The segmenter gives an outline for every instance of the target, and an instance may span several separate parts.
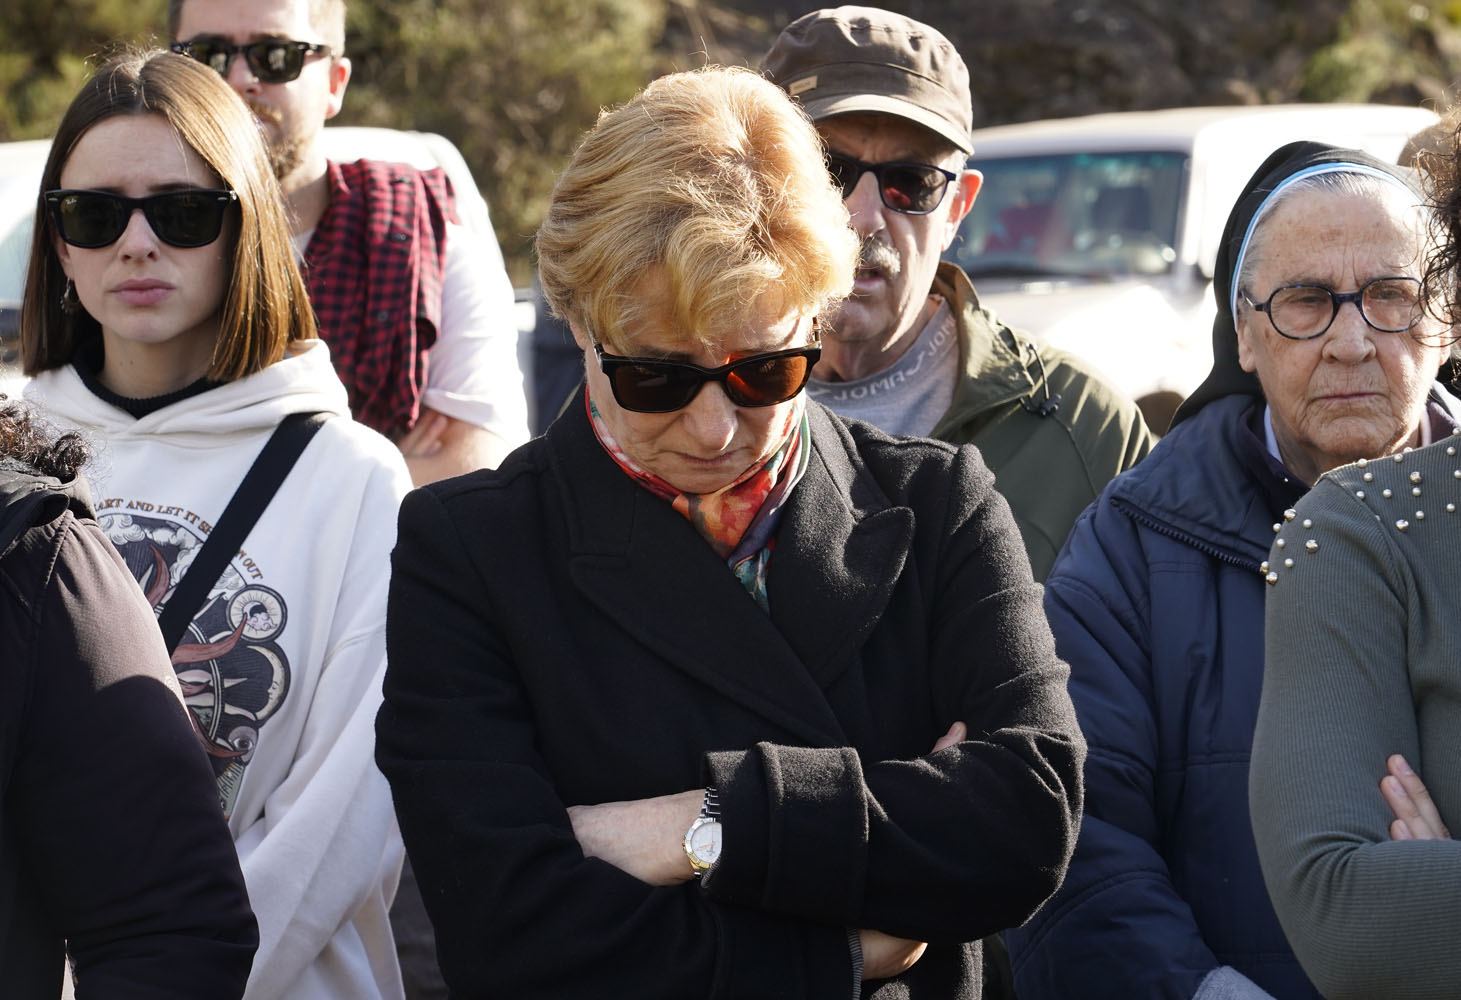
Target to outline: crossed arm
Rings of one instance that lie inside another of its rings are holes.
[[[688,881],[693,874],[681,843],[684,835],[697,816],[704,796],[704,788],[679,793],[630,801],[567,807],[574,834],[586,857],[598,857],[651,886],[672,886]],[[897,975],[915,964],[926,948],[926,943],[859,928],[864,979],[878,979]],[[933,747],[934,754],[967,738],[967,729],[962,722],[955,722]]]
[[[1328,479],[1306,497],[1300,513],[1323,519],[1323,556],[1286,577],[1268,593],[1265,672],[1250,778],[1253,829],[1271,898],[1296,953],[1316,986],[1328,996],[1436,997],[1453,995],[1458,970],[1456,890],[1461,884],[1461,856],[1445,836],[1442,817],[1407,764],[1428,749],[1425,765],[1442,788],[1452,788],[1442,736],[1425,726],[1448,689],[1436,681],[1455,665],[1436,658],[1444,646],[1419,643],[1414,637],[1423,620],[1409,596],[1418,592],[1412,565],[1398,550],[1397,533]],[[1407,956],[1403,971],[1387,959],[1403,951]],[[1388,760],[1388,770],[1374,795],[1380,762]],[[1447,637],[1444,628],[1422,634]]]
[[[1451,839],[1451,835],[1426,787],[1402,754],[1392,754],[1387,761],[1387,775],[1381,779],[1380,788],[1382,795],[1396,817],[1389,827],[1390,836],[1393,841]]]
[[[531,530],[542,501],[527,479],[417,490],[403,504],[392,579],[386,700],[377,724],[377,758],[392,783],[401,824],[436,929],[443,973],[456,991],[505,990],[519,996],[638,994],[703,995],[710,983],[725,998],[765,996],[772,982],[824,996],[852,985],[847,927],[873,925],[899,936],[953,946],[1023,919],[1053,887],[1070,846],[1082,750],[1064,690],[1064,671],[1044,630],[994,627],[1012,617],[1023,620],[1039,594],[1026,584],[971,598],[993,543],[972,528],[957,539],[969,557],[948,569],[974,577],[934,609],[942,628],[930,651],[929,704],[959,706],[970,736],[931,755],[864,761],[855,749],[760,742],[736,729],[741,711],[726,699],[686,702],[683,714],[662,711],[684,684],[626,634],[602,627],[569,582],[531,562],[512,574],[502,568],[541,546]],[[699,892],[684,885],[690,867],[679,847],[709,783],[720,789],[727,822],[726,850]],[[706,748],[696,713],[726,729],[732,750]],[[865,935],[868,978],[878,972],[880,938]],[[980,669],[969,669],[970,635],[983,640]],[[616,807],[602,802],[663,791],[670,795]],[[665,691],[624,672],[673,681]],[[1016,538],[996,552],[1014,559]]]

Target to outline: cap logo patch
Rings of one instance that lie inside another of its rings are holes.
[[[818,78],[815,74],[793,82],[788,87],[788,92],[790,96],[795,97],[805,92],[816,88],[818,84]]]

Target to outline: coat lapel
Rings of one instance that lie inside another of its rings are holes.
[[[857,654],[886,609],[909,552],[914,534],[914,517],[911,509],[893,504],[860,463],[852,461],[857,451],[847,428],[820,405],[810,405],[814,459],[785,509],[769,574],[769,597],[773,622],[820,687],[827,690],[857,658]]]
[[[676,668],[730,700],[763,717],[810,746],[837,746],[846,742],[839,723],[813,677],[781,633],[692,526],[665,502],[632,482],[597,443],[581,400],[550,431],[553,457],[566,506],[571,543],[569,576],[587,599],[639,643]],[[774,580],[782,552],[779,547],[772,560],[771,576]]]

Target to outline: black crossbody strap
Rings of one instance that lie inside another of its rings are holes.
[[[331,414],[324,412],[300,412],[286,416],[273,433],[243,479],[159,616],[159,625],[170,654],[178,646],[189,624],[267,506],[314,434]]]

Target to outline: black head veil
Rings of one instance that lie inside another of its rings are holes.
[[[1243,189],[1225,225],[1214,268],[1213,286],[1217,307],[1212,333],[1214,364],[1206,379],[1181,405],[1171,421],[1174,427],[1210,402],[1227,395],[1246,394],[1261,398],[1262,392],[1258,377],[1239,366],[1235,322],[1232,305],[1235,269],[1252,223],[1271,194],[1293,176],[1327,165],[1353,165],[1362,173],[1381,172],[1416,190],[1412,171],[1358,150],[1339,148],[1312,141],[1297,141],[1276,149],[1257,169]],[[1418,204],[1423,196],[1416,191]]]

